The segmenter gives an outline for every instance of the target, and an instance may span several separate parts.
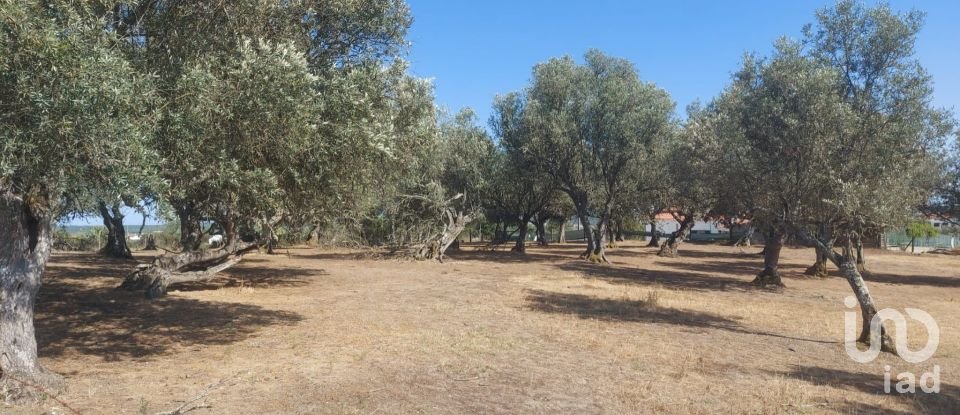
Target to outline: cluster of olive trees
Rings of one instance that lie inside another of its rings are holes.
[[[869,326],[877,310],[861,275],[866,270],[863,241],[880,237],[885,230],[903,226],[923,207],[957,218],[956,172],[945,153],[955,129],[950,112],[931,106],[932,81],[914,57],[914,42],[923,22],[922,12],[897,13],[883,5],[872,7],[846,0],[816,13],[816,22],[804,28],[802,41],[778,40],[770,57],[748,55],[726,89],[706,105],[693,104],[682,124],[672,118],[673,105],[665,92],[639,81],[630,63],[590,51],[581,65],[566,57],[535,66],[530,87],[496,99],[492,124],[507,158],[501,171],[522,198],[513,202],[513,214],[527,222],[543,205],[544,191],[560,191],[568,196],[586,230],[587,250],[583,257],[602,262],[609,227],[624,217],[639,217],[670,211],[681,226],[658,246],[660,256],[674,256],[696,220],[748,221],[765,237],[763,268],[754,282],[760,286],[783,286],[778,268],[781,249],[789,237],[815,246],[818,259],[810,271],[821,275],[832,262],[850,284],[862,307],[864,322],[861,340],[881,341],[884,349],[893,347],[886,332],[871,333]]]
[[[337,211],[357,208],[383,177],[373,167],[407,165],[407,149],[416,148],[436,131],[431,86],[409,76],[403,59],[406,30],[411,21],[406,4],[401,0],[321,1],[209,1],[147,0],[136,2],[4,1],[0,1],[0,152],[0,355],[0,395],[12,399],[28,389],[22,385],[56,386],[58,380],[38,365],[32,319],[34,302],[51,245],[52,224],[61,218],[92,211],[103,215],[115,242],[123,242],[121,204],[136,205],[148,200],[180,221],[182,253],[162,256],[124,282],[127,288],[144,288],[150,297],[164,294],[167,284],[204,277],[237,261],[234,254],[270,237],[273,227],[283,220],[294,226]],[[224,235],[225,247],[214,251],[195,251],[212,224]],[[180,272],[187,264],[217,262],[208,272]],[[129,254],[126,246],[112,245],[114,253]]]

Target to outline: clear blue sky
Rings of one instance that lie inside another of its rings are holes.
[[[678,114],[682,115],[687,104],[697,99],[707,101],[722,90],[745,52],[768,53],[779,36],[799,38],[802,26],[813,21],[815,10],[830,5],[832,1],[634,1],[500,0],[469,2],[445,0],[408,0],[415,20],[408,37],[412,44],[409,58],[415,75],[434,79],[437,102],[453,111],[466,106],[472,107],[486,126],[494,95],[521,89],[528,84],[532,66],[555,56],[570,55],[579,59],[589,48],[597,48],[609,54],[629,59],[637,68],[642,79],[653,82],[669,91],[677,103]],[[926,24],[918,39],[917,56],[935,79],[935,104],[950,108],[960,107],[960,0],[942,1],[891,1],[891,8],[903,11],[915,8],[928,12]]]

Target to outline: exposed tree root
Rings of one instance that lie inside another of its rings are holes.
[[[778,271],[768,269],[764,269],[761,273],[760,272],[750,284],[763,288],[784,288],[785,286]]]
[[[657,254],[658,257],[674,258],[678,256],[678,247],[675,245],[672,246],[668,243],[664,243],[660,248]]]
[[[824,278],[829,277],[826,263],[815,263],[806,269],[804,272],[807,275],[814,276],[820,278]]]
[[[605,255],[606,254],[593,252],[583,257],[588,261],[594,263],[600,263],[604,264],[609,262]]]

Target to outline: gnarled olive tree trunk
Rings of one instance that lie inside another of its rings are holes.
[[[843,254],[837,254],[832,248],[828,248],[824,242],[811,236],[804,228],[793,226],[801,237],[816,244],[817,248],[826,254],[828,259],[840,270],[840,274],[847,280],[856,298],[861,310],[863,325],[858,341],[871,344],[875,341],[880,342],[881,351],[897,354],[896,346],[883,324],[880,325],[880,333],[874,333],[871,328],[871,322],[878,313],[877,308],[863,278],[862,274],[858,271],[855,259],[852,254],[853,249],[851,241],[847,238]]]
[[[674,257],[678,256],[678,250],[679,246],[689,235],[695,223],[695,215],[691,214],[687,214],[682,219],[679,227],[668,239],[661,247],[657,255],[661,257]]]
[[[128,246],[125,229],[123,223],[124,216],[121,211],[121,206],[119,202],[115,202],[109,208],[102,200],[98,204],[98,209],[102,217],[104,225],[107,230],[107,242],[105,246],[101,248],[100,253],[106,256],[118,258],[133,258],[132,253]]]
[[[474,213],[468,214],[448,208],[445,212],[446,220],[443,230],[433,237],[421,244],[414,247],[412,251],[412,256],[418,260],[422,260],[435,259],[442,262],[447,249],[454,243],[462,232],[479,214]]]
[[[191,251],[199,249],[202,242],[201,238],[203,233],[200,222],[200,219],[194,210],[189,207],[177,207],[176,212],[180,226],[180,242],[181,246],[184,251]]]
[[[50,254],[52,243],[51,231],[52,221],[49,213],[49,206],[31,206],[21,197],[8,192],[0,191],[0,397],[8,401],[34,398],[47,393],[56,394],[63,388],[61,377],[42,368],[38,360],[34,324],[34,307],[36,297],[41,285],[41,277]]]
[[[166,295],[169,286],[177,283],[206,281],[214,278],[216,274],[240,262],[244,254],[258,247],[257,243],[245,243],[232,240],[223,248],[214,250],[200,250],[169,254],[165,254],[155,258],[151,264],[139,266],[136,271],[128,275],[119,288],[131,291],[144,290],[147,299],[154,299]],[[201,268],[198,270],[184,270],[188,268]]]
[[[539,246],[548,246],[549,243],[546,236],[546,227],[547,229],[549,219],[544,218],[540,218],[539,214],[535,221],[537,240]]]
[[[657,223],[655,219],[652,219],[649,224],[651,229],[651,234],[649,244],[648,242],[647,247],[660,247],[660,237],[659,233],[657,229]]]
[[[518,234],[517,239],[514,246],[511,250],[518,253],[525,254],[526,252],[526,239],[528,231],[528,225],[530,218],[525,216],[520,219],[518,226]]]
[[[600,221],[595,229],[590,221],[585,209],[578,209],[578,215],[587,245],[585,251],[580,257],[594,263],[608,263],[605,254],[605,234],[606,230],[604,221]]]
[[[761,287],[770,286],[784,287],[779,270],[779,262],[783,246],[786,241],[786,233],[781,229],[775,228],[765,242],[764,257],[764,268],[756,277],[753,281],[753,284]]]
[[[864,273],[868,273],[866,266],[866,261],[864,253],[863,242],[861,235],[857,234],[854,239],[854,243],[856,263],[857,270],[862,274]]]

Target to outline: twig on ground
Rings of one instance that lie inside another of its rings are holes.
[[[214,392],[224,387],[228,386],[228,381],[235,380],[240,376],[239,371],[236,375],[223,378],[217,382],[210,385],[199,394],[196,396],[186,401],[182,405],[172,410],[158,413],[155,415],[182,415],[194,410],[205,408],[211,408],[212,406],[206,403],[205,399]]]

